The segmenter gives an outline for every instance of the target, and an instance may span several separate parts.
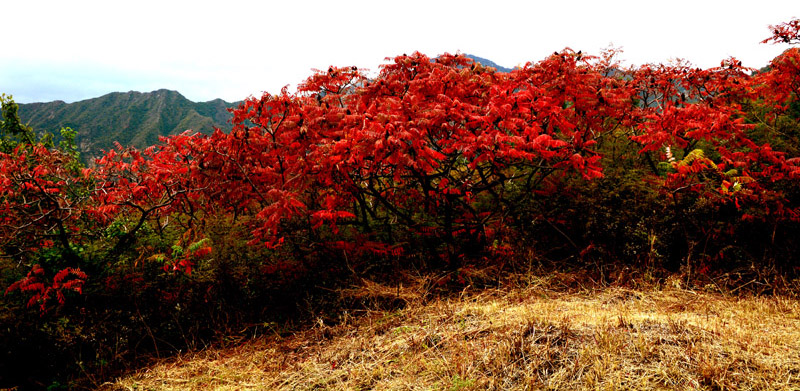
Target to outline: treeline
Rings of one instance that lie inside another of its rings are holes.
[[[622,69],[609,52],[597,57],[568,49],[504,74],[461,56],[445,55],[432,59],[418,53],[396,57],[372,80],[352,66],[313,73],[297,90],[249,99],[233,111],[233,130],[205,135],[186,132],[143,150],[118,147],[96,161],[91,169],[81,165],[71,130],[65,130],[60,146],[37,136],[18,119],[14,102],[4,98],[0,166],[0,270],[6,288],[0,317],[7,354],[0,367],[5,385],[69,379],[75,374],[98,381],[130,358],[195,346],[235,326],[256,325],[314,304],[315,293],[359,277],[390,279],[403,269],[447,271],[453,285],[468,283],[469,271],[478,268],[510,269],[533,263],[590,267],[602,281],[611,269],[623,267],[678,273],[698,279],[723,273],[767,273],[791,280],[799,270],[795,237],[800,219],[798,133],[800,129],[800,51],[792,47],[761,71],[745,68],[733,57],[714,69],[698,69],[682,63]],[[771,41],[797,43],[798,20],[776,26]]]

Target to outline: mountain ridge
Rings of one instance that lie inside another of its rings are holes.
[[[126,92],[114,92],[94,98],[68,103],[61,100],[23,104],[19,104],[19,112],[21,119],[39,133],[51,133],[58,136],[61,127],[69,127],[77,132],[76,143],[85,161],[101,156],[102,151],[112,149],[117,141],[124,146],[143,148],[158,142],[159,137],[180,133],[189,129],[209,135],[216,127],[228,132],[231,128],[230,120],[232,116],[228,109],[238,106],[239,102],[227,102],[219,98],[205,102],[193,102],[174,90],[160,89],[149,92],[130,91]]]

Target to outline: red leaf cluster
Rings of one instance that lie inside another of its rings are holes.
[[[73,268],[67,268],[63,269],[54,275],[51,282],[47,280],[45,276],[46,272],[39,264],[35,264],[24,278],[11,284],[5,292],[8,293],[17,290],[31,294],[27,304],[28,307],[38,304],[43,314],[47,310],[49,301],[55,297],[59,305],[63,305],[65,301],[64,290],[70,290],[78,293],[82,293],[82,287],[88,276],[79,269]]]

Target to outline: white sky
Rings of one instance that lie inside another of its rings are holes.
[[[329,65],[352,66],[377,71],[384,58],[419,51],[430,56],[459,52],[473,54],[509,67],[540,59],[566,47],[594,55],[611,46],[624,49],[621,58],[626,65],[665,62],[679,57],[703,68],[715,66],[723,59],[734,55],[747,66],[760,68],[788,46],[759,44],[770,35],[768,27],[800,16],[800,1],[677,0],[667,1],[627,0],[574,1],[436,0],[363,1],[347,0],[311,1],[201,1],[141,0],[137,1],[25,0],[1,4],[3,36],[0,52],[0,92],[13,95],[18,103],[59,100],[74,101],[96,97],[114,91],[150,91],[162,88],[177,90],[194,102],[219,98],[232,102],[267,91],[276,94],[285,84],[292,88],[311,74],[311,68],[326,69]]]

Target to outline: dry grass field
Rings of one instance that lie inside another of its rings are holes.
[[[800,390],[800,300],[785,297],[734,295],[682,289],[676,280],[645,288],[560,289],[551,277],[530,279],[507,289],[464,290],[460,295],[429,298],[422,283],[411,287],[390,287],[367,281],[361,286],[340,294],[361,299],[393,297],[408,304],[394,310],[365,310],[354,315],[343,311],[336,325],[320,320],[313,326],[293,333],[273,333],[224,348],[207,349],[163,360],[101,388],[111,390]]]

